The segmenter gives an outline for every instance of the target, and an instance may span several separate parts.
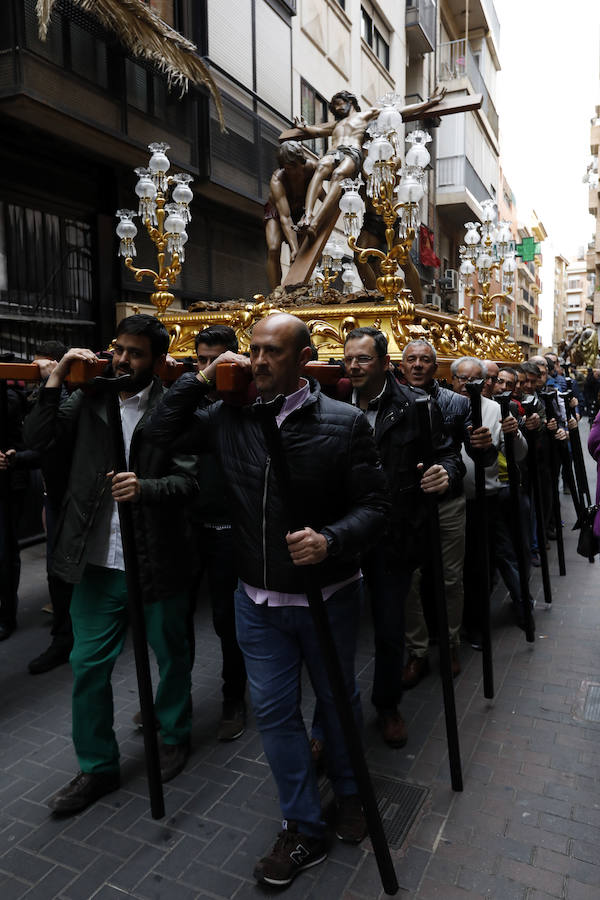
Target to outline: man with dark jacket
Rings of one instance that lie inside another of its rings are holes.
[[[352,402],[364,411],[371,425],[389,483],[392,506],[389,534],[363,558],[362,566],[371,601],[375,641],[375,668],[371,700],[378,712],[378,726],[385,742],[394,747],[403,747],[407,740],[407,728],[398,709],[402,696],[404,657],[404,610],[413,572],[423,561],[426,542],[426,507],[424,493],[435,493],[441,498],[461,479],[463,468],[459,457],[441,431],[442,422],[438,408],[432,403],[432,418],[437,462],[423,474],[420,467],[419,432],[415,399],[425,393],[399,383],[390,372],[386,335],[372,327],[361,327],[350,332],[346,340],[344,361],[353,389]]]
[[[233,564],[234,548],[226,482],[218,460],[212,452],[205,452],[200,455],[198,470],[199,496],[192,509],[194,524],[194,544],[197,549],[200,569],[199,579],[206,575],[215,632],[220,640],[222,656],[223,699],[222,716],[217,733],[217,740],[226,741],[238,739],[245,731],[246,711],[245,697],[246,675],[244,660],[237,641],[235,626],[234,596],[237,583],[237,572]],[[234,330],[228,326],[217,324],[208,327],[197,334],[195,340],[198,371],[204,371],[218,357],[228,350],[237,353],[238,345]],[[215,393],[204,394],[201,405],[207,408],[219,399]]]
[[[161,734],[160,761],[162,780],[167,781],[183,769],[188,754],[191,723],[190,654],[186,620],[189,607],[189,544],[173,521],[181,516],[181,504],[196,492],[195,462],[158,447],[144,434],[144,423],[164,392],[153,371],[166,355],[169,339],[165,327],[153,316],[137,315],[124,319],[118,326],[112,362],[107,365],[107,375],[132,377],[118,399],[129,471],[114,474],[106,405],[103,394],[78,390],[60,404],[61,386],[74,360],[95,361],[90,349],[70,349],[52,371],[25,425],[25,441],[35,450],[61,447],[73,455],[68,486],[57,527],[51,566],[53,573],[75,585],[71,603],[74,643],[71,659],[73,674],[73,738],[81,772],[48,802],[56,814],[74,814],[119,786],[119,753],[113,729],[112,669],[124,643],[127,625],[127,597],[122,544],[117,503],[132,503],[136,547],[149,643],[156,654],[160,673],[155,708]]]
[[[245,659],[251,698],[266,755],[278,786],[284,826],[271,852],[258,863],[254,873],[258,881],[280,887],[288,884],[302,870],[326,858],[325,828],[310,747],[300,708],[300,674],[305,663],[321,710],[326,742],[326,764],[338,805],[337,834],[344,841],[359,842],[365,835],[365,826],[353,774],[307,602],[304,567],[311,566],[311,577],[321,589],[349,696],[360,721],[360,702],[354,674],[354,658],[361,594],[360,553],[380,537],[389,508],[384,478],[366,418],[358,410],[322,395],[319,386],[301,375],[304,365],[312,356],[307,326],[295,317],[283,313],[267,316],[253,327],[249,358],[226,353],[197,375],[180,377],[155,414],[152,431],[155,442],[168,446],[180,435],[179,447],[198,450],[214,447],[223,468],[229,489],[239,585],[235,596],[237,635]],[[251,368],[259,398],[251,407],[214,403],[208,409],[198,408],[204,394],[213,388],[217,363],[230,360]],[[262,424],[266,415],[274,417],[289,472],[295,514],[284,503],[277,465],[273,463]]]
[[[415,340],[407,344],[403,351],[402,369],[408,384],[425,390],[435,400],[441,410],[444,431],[450,439],[456,454],[460,457],[463,445],[470,456],[479,454],[484,465],[492,465],[497,455],[492,445],[491,435],[487,427],[473,430],[470,403],[467,398],[439,385],[435,378],[437,361],[435,348],[427,340]],[[440,500],[439,513],[443,560],[445,589],[453,676],[460,673],[459,647],[463,608],[463,569],[465,546],[466,503],[463,490],[464,467],[460,475]],[[429,637],[427,620],[434,626],[433,586],[428,573],[429,566],[422,566],[413,581],[407,604],[406,638],[408,654],[403,681],[405,689],[413,688],[429,671]]]

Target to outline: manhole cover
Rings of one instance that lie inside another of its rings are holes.
[[[422,805],[428,794],[427,788],[398,780],[381,776],[373,776],[372,780],[386,836],[390,847],[399,849],[411,828]]]
[[[419,811],[429,792],[428,788],[380,775],[372,775],[371,779],[375,793],[385,833],[389,846],[394,849],[400,848],[414,822]],[[335,813],[335,805],[329,782],[323,781],[321,785],[321,802],[327,819],[332,819]]]
[[[600,684],[588,684],[583,710],[582,716],[585,720],[593,722],[600,722]]]

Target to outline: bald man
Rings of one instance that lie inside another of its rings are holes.
[[[283,827],[270,853],[261,859],[253,872],[258,881],[280,887],[288,885],[299,872],[326,859],[325,827],[310,746],[299,703],[302,665],[306,665],[323,718],[327,770],[338,804],[336,835],[343,841],[357,843],[366,835],[366,825],[303,586],[303,567],[312,566],[311,574],[322,591],[347,690],[359,722],[360,706],[354,673],[354,660],[361,595],[360,554],[377,542],[384,529],[389,508],[384,477],[366,416],[359,409],[323,396],[317,383],[303,374],[304,364],[311,358],[310,333],[302,321],[288,314],[273,314],[256,323],[251,337],[250,359],[227,352],[197,375],[183,376],[170,391],[153,421],[153,437],[161,444],[184,446],[200,451],[212,446],[220,458],[230,492],[237,571],[240,577],[235,599],[237,638],[245,659],[251,698],[266,754],[279,790]],[[253,406],[233,406],[219,401],[207,409],[198,409],[203,395],[213,387],[218,363],[228,361],[251,369],[259,397]],[[271,403],[287,463],[299,522],[291,522],[261,426],[260,406]]]

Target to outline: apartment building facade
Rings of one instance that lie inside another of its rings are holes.
[[[567,291],[567,271],[569,263],[568,259],[564,256],[560,254],[555,256],[554,261],[554,281],[553,304],[553,318],[552,345],[557,348],[559,344],[564,339],[564,335],[566,322]]]
[[[184,97],[168,90],[164,76],[147,63],[131,56],[115,38],[70,0],[57,0],[46,42],[38,37],[35,0],[6,0],[0,7],[0,124],[4,136],[0,151],[0,313],[3,328],[0,349],[30,355],[40,335],[103,347],[112,336],[116,302],[144,303],[147,293],[122,266],[116,256],[115,209],[135,205],[133,168],[147,163],[147,143],[159,139],[169,142],[172,166],[194,176],[192,212],[184,271],[176,286],[177,302],[186,307],[196,300],[228,300],[267,292],[263,216],[280,133],[300,114],[310,123],[327,120],[329,98],[340,89],[350,89],[366,107],[392,91],[406,104],[425,99],[440,81],[451,95],[484,93],[483,110],[410,125],[428,127],[433,137],[429,189],[422,203],[422,219],[432,230],[440,269],[421,266],[418,241],[412,251],[428,298],[454,311],[460,306],[456,280],[440,278],[457,270],[464,221],[478,217],[481,200],[496,196],[498,122],[493,101],[498,60],[499,26],[492,0],[470,0],[468,22],[456,0],[275,0],[149,0],[164,20],[194,41],[221,91],[227,132],[221,132],[213,101],[205,90],[192,88]],[[140,235],[138,251],[142,262],[153,264],[153,247]],[[308,147],[319,155],[325,150],[324,141]]]
[[[588,273],[586,258],[582,247],[578,255],[570,260],[566,272],[566,286],[565,295],[563,337],[567,343],[583,328],[593,323],[593,299],[595,284],[595,273]]]
[[[591,120],[590,139],[591,160],[586,177],[589,185],[589,213],[594,216],[595,222],[593,239],[588,246],[586,254],[586,272],[590,277],[590,284],[593,280],[593,289],[591,295],[588,299],[591,307],[591,320],[600,333],[600,214],[599,191],[600,137],[600,106],[596,106],[594,115]]]

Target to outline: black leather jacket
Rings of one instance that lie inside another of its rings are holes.
[[[389,482],[392,502],[391,525],[387,542],[390,561],[411,568],[419,564],[427,545],[426,529],[427,509],[424,495],[420,487],[420,471],[417,467],[421,461],[418,419],[414,399],[425,395],[424,391],[400,383],[388,372],[386,386],[380,402],[375,427],[375,439],[380,452],[383,466]],[[436,462],[445,468],[449,477],[449,487],[445,494],[451,494],[460,488],[465,470],[460,454],[455,448],[450,438],[444,435],[442,415],[436,403],[431,403],[432,428]]]
[[[290,473],[295,505],[303,524],[333,540],[333,549],[323,562],[311,568],[320,586],[331,585],[352,576],[360,566],[360,554],[383,533],[389,508],[386,483],[368,422],[360,410],[322,395],[319,386],[310,378],[311,393],[302,406],[287,416],[279,430]],[[192,374],[180,377],[155,412],[148,428],[151,439],[161,445],[175,446],[186,452],[199,452],[213,447],[220,460],[229,490],[237,568],[240,579],[251,586],[293,593],[303,591],[301,568],[293,565],[284,536],[292,526],[290,511],[284,507],[277,479],[269,456],[255,405],[240,407],[218,402],[205,409],[197,408],[207,388]]]

